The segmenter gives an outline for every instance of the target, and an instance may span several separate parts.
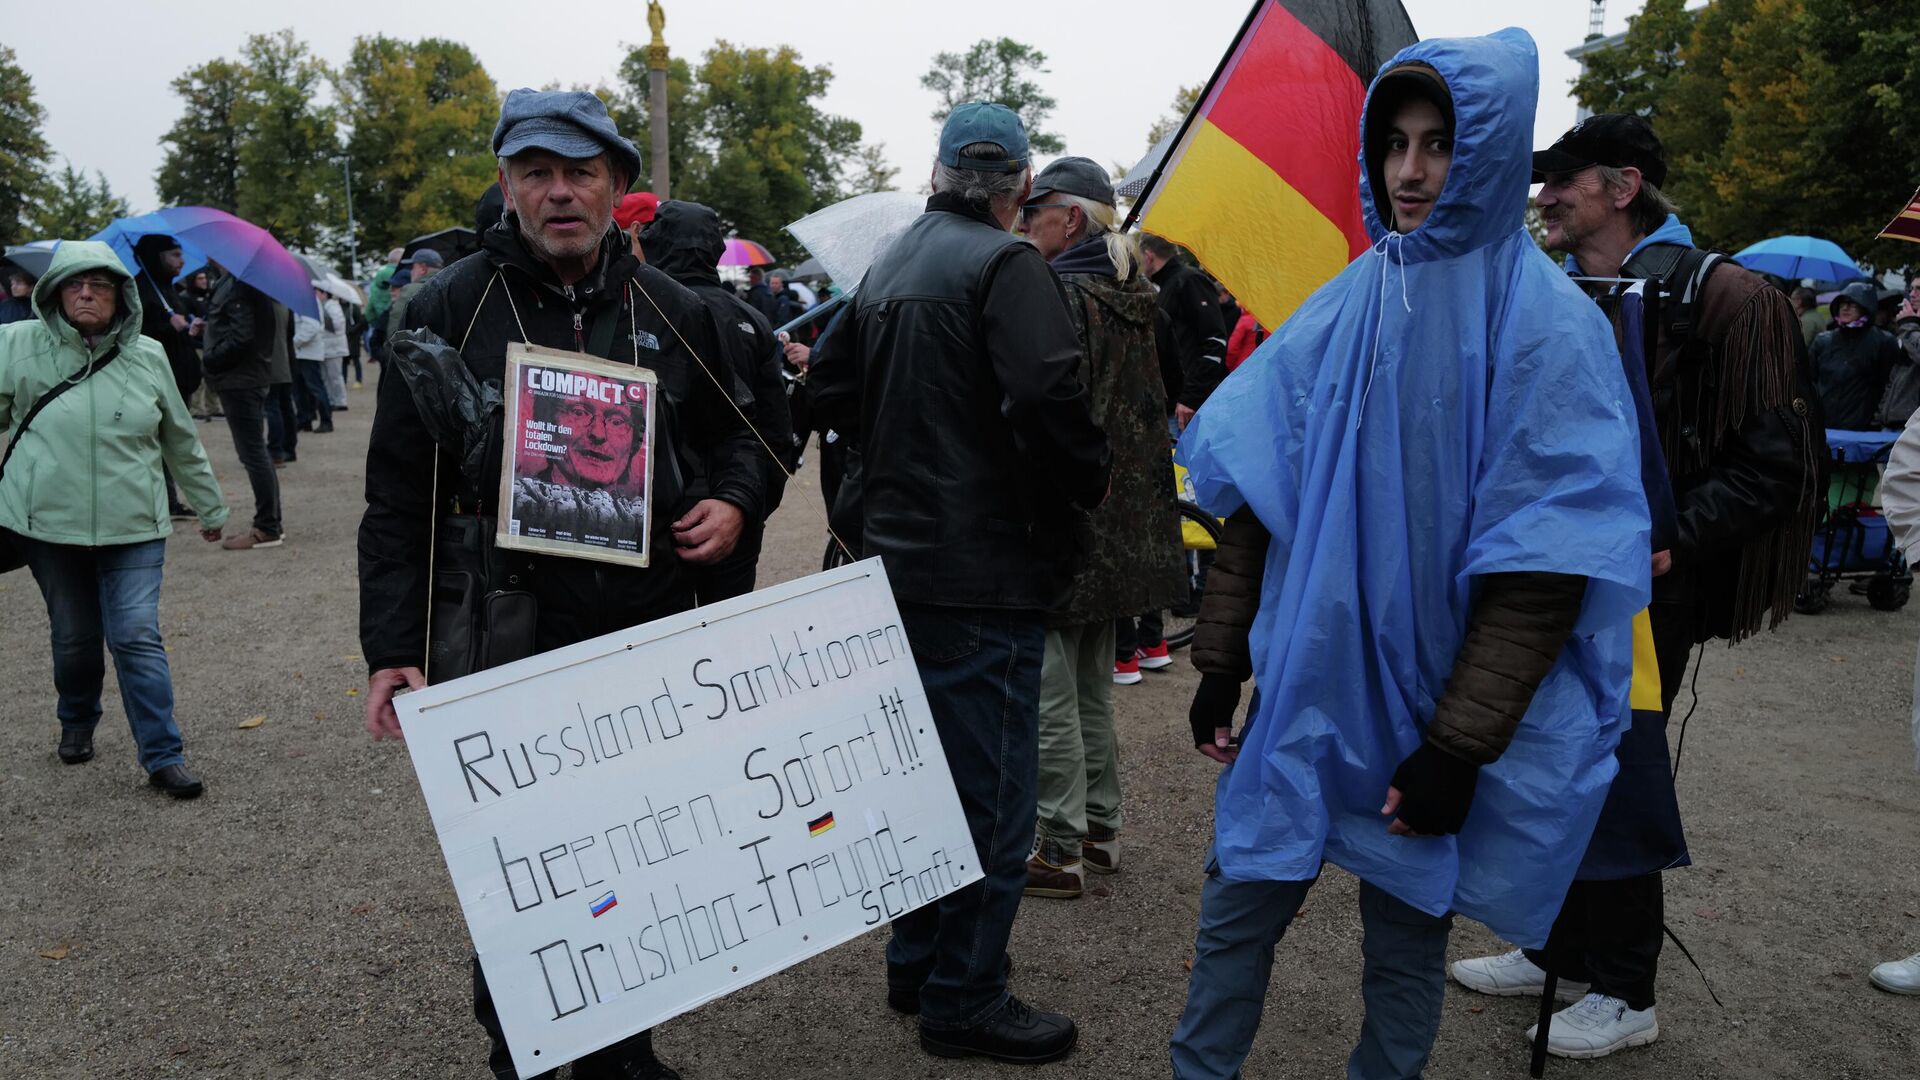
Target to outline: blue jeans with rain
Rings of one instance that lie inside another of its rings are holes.
[[[27,562],[42,593],[49,614],[57,714],[63,729],[93,730],[101,718],[105,668],[102,646],[113,658],[121,695],[142,765],[149,772],[183,761],[182,737],[174,719],[170,667],[159,630],[159,604],[165,548],[165,540],[104,547],[87,547],[44,543],[20,537]]]

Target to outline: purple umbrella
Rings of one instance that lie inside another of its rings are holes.
[[[241,281],[301,314],[316,318],[320,315],[308,270],[265,229],[228,213],[208,207],[177,207],[117,220],[89,239],[110,243],[129,270],[137,274],[143,270],[134,256],[134,246],[142,236],[161,234],[173,237],[180,244],[188,271],[201,267],[211,258]]]
[[[776,261],[767,249],[757,242],[736,237],[731,237],[726,240],[724,250],[718,261],[719,266],[772,266]]]

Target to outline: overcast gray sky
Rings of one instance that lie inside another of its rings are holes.
[[[56,154],[89,171],[97,169],[141,211],[156,206],[153,178],[163,154],[157,142],[181,111],[169,82],[187,69],[216,57],[236,55],[245,35],[290,27],[330,64],[346,59],[354,36],[376,32],[406,39],[436,36],[462,41],[476,53],[501,88],[611,81],[628,44],[647,40],[644,0],[581,0],[507,4],[484,0],[438,0],[329,4],[283,0],[103,0],[30,4],[8,0],[1,39],[15,49],[48,113],[46,131]],[[1169,104],[1178,86],[1206,80],[1250,6],[1246,0],[1106,0],[1099,2],[932,4],[917,0],[665,0],[669,47],[692,62],[718,38],[749,46],[793,45],[808,64],[829,64],[836,75],[824,107],[862,123],[867,141],[884,142],[904,189],[917,189],[933,152],[932,98],[917,82],[936,52],[961,50],[979,38],[1006,35],[1038,47],[1050,57],[1041,85],[1059,101],[1051,122],[1073,152],[1104,162],[1136,160],[1146,149],[1144,132]],[[1578,67],[1563,54],[1586,34],[1589,4],[1582,0],[1404,0],[1422,37],[1473,35],[1515,24],[1532,32],[1540,48],[1542,89],[1536,132],[1541,146],[1571,125],[1575,108],[1566,93]],[[1619,31],[1640,0],[1617,0],[1610,8],[1607,32]]]

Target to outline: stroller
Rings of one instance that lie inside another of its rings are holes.
[[[1856,583],[1851,591],[1864,593],[1873,608],[1884,611],[1900,610],[1909,600],[1913,577],[1885,519],[1874,504],[1881,467],[1885,466],[1897,432],[1866,432],[1829,429],[1826,434],[1831,455],[1827,504],[1823,522],[1814,535],[1810,556],[1808,580],[1794,603],[1797,613],[1815,615],[1828,607],[1834,583],[1844,580]]]

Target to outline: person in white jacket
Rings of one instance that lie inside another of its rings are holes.
[[[323,304],[323,325],[322,350],[325,360],[323,373],[329,402],[335,411],[346,410],[348,403],[343,361],[349,356],[348,330],[349,324],[339,299],[328,297]]]
[[[326,433],[335,430],[332,419],[333,403],[324,378],[328,357],[325,350],[330,324],[336,333],[345,325],[338,303],[316,288],[315,295],[321,311],[319,319],[296,314],[293,339],[296,364],[295,382],[298,399],[297,423],[301,429]],[[317,416],[318,427],[313,426]]]
[[[1920,412],[1916,412],[1907,422],[1903,432],[1893,447],[1879,491],[1882,509],[1895,539],[1905,553],[1910,565],[1920,560]],[[1879,964],[1870,971],[1870,981],[1880,989],[1897,994],[1920,995],[1920,952],[1906,958]],[[1916,664],[1915,704],[1912,726],[1916,747],[1916,768],[1920,768],[1920,663]]]

